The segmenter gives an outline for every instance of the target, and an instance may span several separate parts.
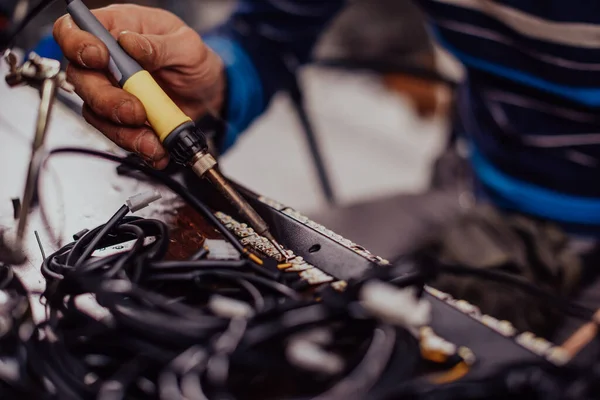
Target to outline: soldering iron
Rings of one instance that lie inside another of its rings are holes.
[[[208,179],[231,203],[256,232],[269,240],[285,255],[270,232],[267,224],[247,202],[216,169],[217,161],[209,152],[205,135],[196,128],[195,124],[172,100],[157,83],[148,71],[146,71],[130,56],[121,47],[116,40],[81,0],[66,0],[68,12],[79,27],[100,39],[107,47],[111,56],[109,69],[124,90],[138,98],[146,110],[148,121],[175,162],[190,167],[197,176]]]

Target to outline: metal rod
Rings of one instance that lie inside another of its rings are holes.
[[[284,258],[286,260],[287,256],[284,250],[275,239],[273,235],[269,232],[269,228],[267,224],[262,218],[248,203],[214,167],[205,172],[204,177],[208,179],[229,201],[236,209],[245,221],[248,222],[258,235],[263,236],[268,239]]]
[[[40,167],[40,152],[43,148],[46,137],[48,124],[52,109],[57,88],[57,83],[55,79],[45,79],[42,84],[41,89],[41,100],[37,118],[35,136],[33,141],[26,182],[22,202],[17,229],[17,244],[22,244],[26,228],[34,194],[37,186],[38,171]]]
[[[42,259],[44,260],[46,259],[46,255],[40,238],[38,231],[34,231],[35,236],[42,256]]]
[[[300,87],[296,74],[293,74],[289,91],[296,112],[304,132],[319,180],[323,193],[329,205],[336,205],[336,198],[330,176],[329,176],[322,152],[321,146],[319,145],[313,125],[307,111],[302,90]]]

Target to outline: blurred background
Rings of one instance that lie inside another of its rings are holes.
[[[469,172],[460,153],[461,146],[449,146],[454,104],[454,87],[463,78],[459,64],[432,42],[425,27],[427,22],[411,0],[354,0],[332,23],[315,48],[314,61],[301,69],[297,77],[297,89],[277,95],[266,114],[257,120],[219,163],[226,175],[256,192],[288,205],[382,257],[392,259],[413,249],[431,235],[442,232],[441,225],[467,209],[473,202],[469,186]],[[117,176],[114,166],[97,160],[63,157],[52,161],[41,182],[40,197],[50,216],[49,224],[34,215],[29,228],[42,232],[41,240],[48,251],[58,249],[45,226],[51,226],[55,236],[67,238],[75,232],[105,222],[107,216],[101,210],[115,209],[129,196],[149,189],[143,181]],[[0,227],[14,225],[12,199],[19,198],[22,193],[39,99],[38,91],[27,87],[11,89],[0,79]],[[76,146],[118,152],[116,147],[83,121],[77,98],[64,99],[64,104],[57,104],[49,129],[48,146]],[[225,20],[236,5],[236,0],[138,0],[132,2],[171,10],[201,33]],[[32,49],[44,56],[60,56],[51,38],[52,24],[63,13],[64,3],[59,2],[34,21],[16,44],[24,55]],[[485,299],[499,310],[529,310],[534,320],[540,315],[535,302],[530,309],[522,306],[526,302],[512,292],[472,281],[472,285],[449,282],[475,298]],[[495,221],[492,227],[459,230],[450,244],[465,243],[479,254],[491,249],[494,256],[498,229]],[[38,3],[32,0],[0,0],[0,34],[6,25],[8,16],[22,12],[23,5]],[[20,272],[33,290],[44,290],[37,259]],[[175,197],[165,197],[158,215],[173,214]],[[40,254],[32,232],[28,232],[28,253]],[[85,0],[90,7],[95,8],[124,1]],[[7,64],[1,61],[0,75],[7,74]],[[494,232],[487,246],[487,235],[480,232]],[[514,246],[521,251],[534,245]],[[508,249],[505,240],[497,248]],[[548,256],[550,260],[563,258]]]
[[[221,160],[222,168],[228,176],[261,194],[275,199],[315,218],[368,247],[375,242],[354,233],[350,222],[338,223],[333,210],[356,209],[357,205],[378,202],[395,204],[396,197],[423,193],[430,187],[433,163],[446,147],[452,104],[452,87],[440,80],[460,81],[461,70],[457,63],[430,42],[421,13],[411,1],[381,0],[350,1],[348,7],[332,24],[315,50],[315,60],[335,60],[335,67],[316,62],[303,68],[297,79],[303,96],[307,122],[302,124],[298,107],[286,92],[278,95],[269,109]],[[201,32],[225,20],[235,5],[235,0],[140,0],[130,2],[169,9]],[[50,37],[53,21],[64,13],[60,2],[36,20],[20,39],[18,45],[23,50],[53,51]],[[4,85],[0,88],[0,114],[17,126],[21,123],[8,104],[16,100]],[[0,9],[19,12],[16,0],[0,0]],[[55,115],[50,135],[61,135],[61,123]],[[89,7],[99,7],[120,1],[88,0]],[[394,209],[382,209],[373,223],[381,223]],[[21,104],[20,108],[38,106],[32,100],[31,104]],[[319,174],[319,159],[323,165]]]

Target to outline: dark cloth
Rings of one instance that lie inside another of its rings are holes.
[[[465,219],[475,221],[469,224],[462,222],[462,233],[455,229],[448,243],[472,242],[469,250],[453,256],[465,260],[470,266],[501,264],[501,260],[514,258],[521,267],[521,273],[534,281],[540,280],[543,286],[558,294],[568,295],[572,299],[592,309],[600,308],[600,281],[599,277],[600,255],[593,241],[575,238],[564,234],[552,225],[518,216],[509,224],[503,224],[503,215],[488,209],[483,214],[490,213],[490,222],[483,224],[477,221],[484,217],[472,215]],[[370,202],[325,211],[311,215],[312,219],[365,247],[376,254],[391,259],[397,256],[413,252],[432,240],[432,234],[440,234],[455,225],[464,211],[459,200],[463,192],[456,190],[456,183],[445,181],[446,190],[437,190],[418,195],[401,195]],[[517,309],[513,319],[520,328],[532,328],[557,343],[561,343],[573,333],[583,322],[575,318],[559,318],[547,309],[540,311],[545,306],[533,297],[505,286],[470,278],[458,277],[444,283],[455,288],[444,288],[476,303],[496,317],[498,313],[510,317],[511,309]],[[522,236],[536,239],[538,243],[537,267],[546,267],[541,271],[537,271],[527,264],[531,255],[524,255]],[[485,227],[492,230],[484,235],[479,231]],[[492,251],[482,251],[484,246],[496,249]],[[510,229],[510,224],[516,225],[516,232]],[[500,226],[495,228],[494,222]]]
[[[600,145],[598,109],[600,105],[599,42],[600,16],[598,2],[583,0],[568,2],[557,0],[497,0],[493,1],[417,0],[428,17],[430,31],[438,42],[457,57],[464,64],[467,73],[459,98],[459,113],[463,128],[478,156],[474,163],[476,173],[487,186],[495,191],[495,201],[511,205],[511,209],[564,223],[574,223],[600,227],[600,188],[596,183],[599,169]],[[242,49],[228,65],[228,76],[234,77],[244,72],[243,84],[237,83],[231,87],[247,86],[246,90],[230,93],[230,107],[243,111],[229,114],[230,121],[237,129],[225,144],[232,144],[236,136],[263,112],[274,93],[290,86],[290,73],[309,60],[316,41],[334,17],[348,2],[343,0],[260,0],[240,0],[236,11],[227,23],[213,33],[219,37],[238,44]],[[251,63],[257,72],[248,72]],[[234,47],[225,47],[228,53]]]

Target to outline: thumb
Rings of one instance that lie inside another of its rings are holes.
[[[165,61],[169,59],[168,52],[168,47],[166,41],[167,36],[161,35],[145,35],[129,31],[123,31],[118,36],[119,43],[127,53],[139,62],[142,67],[150,72],[153,72],[166,66]]]

